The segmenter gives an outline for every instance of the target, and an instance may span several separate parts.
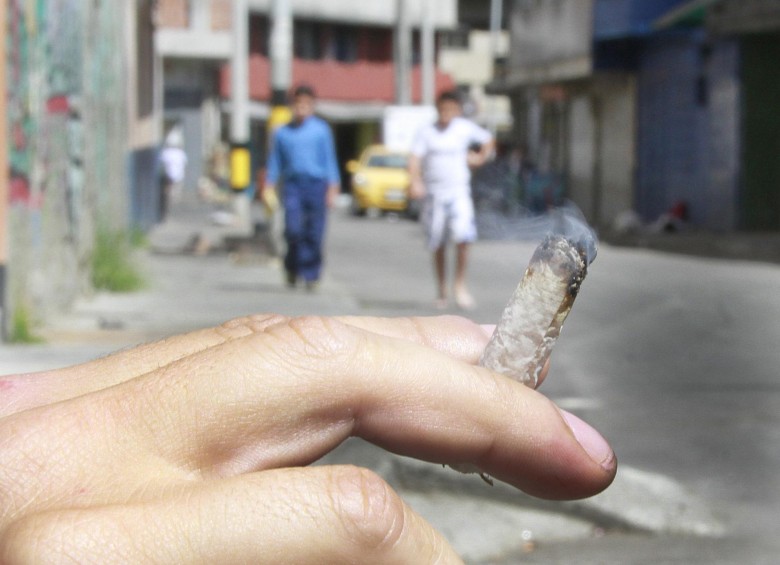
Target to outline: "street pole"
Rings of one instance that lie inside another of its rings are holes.
[[[410,79],[411,61],[411,29],[407,4],[407,0],[397,0],[396,7],[397,7],[394,49],[395,61],[395,95],[396,103],[400,105],[410,105],[412,100]]]
[[[272,112],[279,107],[286,107],[286,97],[292,82],[292,39],[293,35],[292,22],[292,12],[290,0],[273,0],[271,18],[272,27],[270,38],[271,86],[272,90],[271,97]]]
[[[249,118],[248,114],[249,92],[248,67],[248,13],[247,0],[232,0],[232,15],[233,39],[231,63],[231,111],[230,130],[231,144],[230,167],[230,185],[235,192],[233,201],[238,227],[243,231],[249,232],[251,228],[250,206],[247,190],[251,181],[251,162],[249,146]]]
[[[7,112],[6,87],[6,41],[1,41],[0,46],[0,341],[4,341],[7,336],[7,317],[6,282],[7,278],[6,267],[8,256],[8,202],[9,198],[8,189],[8,158],[6,116]],[[7,0],[0,0],[0,30],[6,30]]]
[[[422,105],[433,105],[435,94],[435,65],[434,60],[435,44],[434,17],[434,0],[422,0],[422,10],[423,8],[421,31],[421,73]]]
[[[490,9],[490,26],[491,54],[493,69],[492,73],[495,78],[495,62],[499,53],[499,42],[502,25],[503,0],[491,0]],[[490,131],[495,134],[497,130],[497,124],[495,96],[490,96],[488,122]]]
[[[292,83],[292,64],[293,54],[292,49],[293,27],[293,20],[290,0],[273,0],[271,10],[271,30],[269,50],[270,60],[271,108],[267,126],[269,139],[269,146],[274,131],[280,126],[289,122],[291,118],[291,112],[287,103],[287,96]]]
[[[502,26],[503,8],[502,4],[503,0],[491,0],[490,9],[490,24],[491,46],[491,53],[494,58],[498,56],[498,41]]]

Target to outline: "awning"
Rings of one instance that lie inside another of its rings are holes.
[[[653,28],[657,30],[662,30],[676,27],[689,26],[699,26],[703,24],[708,10],[711,6],[722,0],[690,0],[669,11],[654,21]]]

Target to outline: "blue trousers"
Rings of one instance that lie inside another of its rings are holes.
[[[320,278],[323,260],[322,249],[325,231],[327,210],[326,202],[327,180],[308,179],[286,179],[284,186],[285,229],[284,233],[287,245],[287,253],[285,259],[285,270],[308,281],[315,281]]]

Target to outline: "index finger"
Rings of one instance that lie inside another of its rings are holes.
[[[0,405],[0,415],[45,405],[90,393],[133,379],[187,357],[234,340],[261,333],[271,326],[289,321],[288,317],[276,314],[258,314],[234,319],[217,326],[174,336],[152,343],[143,344],[76,366],[33,374],[2,377],[4,396]],[[472,363],[477,361],[491,333],[468,319],[456,316],[392,318],[345,316],[337,319],[349,325],[382,335],[404,339],[428,346]]]
[[[162,458],[181,468],[208,476],[227,476],[254,470],[309,464],[353,434],[394,452],[440,463],[474,464],[489,474],[535,495],[553,498],[573,498],[594,494],[609,485],[615,473],[614,454],[600,435],[578,419],[561,412],[546,397],[513,380],[418,343],[362,330],[334,319],[313,317],[293,320],[270,327],[266,331],[210,349],[138,379],[83,400],[93,409],[122,408],[113,419],[123,437],[134,437],[157,459]]]

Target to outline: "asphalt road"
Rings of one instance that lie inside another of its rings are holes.
[[[776,532],[780,506],[780,303],[780,269],[777,265],[698,258],[602,245],[554,352],[550,375],[543,385],[544,392],[600,429],[613,445],[623,469],[638,472],[641,493],[626,497],[619,516],[639,516],[633,525],[648,524],[653,536],[628,533],[589,536],[586,544],[539,544],[524,558],[541,562],[650,563],[771,563],[780,553]],[[358,219],[340,216],[331,224],[328,271],[349,289],[365,313],[396,315],[432,311],[433,275],[417,224],[384,218]],[[482,322],[495,322],[515,286],[535,244],[515,241],[480,241],[473,248],[469,279],[479,307],[467,314]],[[643,509],[667,516],[643,521]],[[646,497],[657,502],[667,496],[669,500],[654,507],[642,502]],[[680,519],[687,510],[697,516]]]
[[[596,426],[613,444],[621,465],[614,485],[596,498],[572,504],[540,502],[499,484],[491,488],[475,477],[394,456],[356,440],[348,442],[323,462],[347,461],[375,468],[419,511],[444,532],[470,564],[545,563],[775,563],[780,552],[776,526],[780,508],[780,378],[777,373],[780,359],[780,265],[698,258],[602,245],[554,352],[551,371],[541,391]],[[317,294],[285,290],[278,267],[262,256],[216,253],[200,257],[179,252],[207,220],[197,209],[185,218],[174,218],[156,234],[169,248],[145,258],[153,288],[131,296],[99,295],[50,325],[47,344],[27,347],[0,345],[0,373],[67,365],[140,341],[220,322],[248,312],[273,310],[288,314],[436,315],[432,269],[418,223],[392,218],[352,218],[343,210],[334,211],[329,225],[326,276]],[[496,322],[535,246],[531,241],[480,241],[473,248],[469,279],[478,308],[465,314],[485,324]]]

